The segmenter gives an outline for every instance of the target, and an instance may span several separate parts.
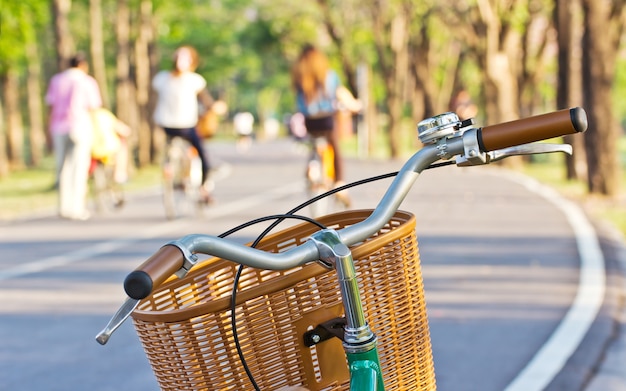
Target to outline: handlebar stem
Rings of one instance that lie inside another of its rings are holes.
[[[335,230],[326,229],[317,232],[311,236],[310,241],[316,244],[322,261],[333,265],[336,270],[341,296],[345,311],[346,323],[344,331],[344,345],[350,353],[360,353],[369,351],[377,345],[377,338],[368,325],[366,321],[359,289],[357,276],[351,251],[342,241]]]

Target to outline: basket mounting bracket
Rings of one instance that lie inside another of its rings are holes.
[[[347,323],[345,317],[338,317],[317,325],[314,329],[305,332],[303,336],[305,346],[310,347],[325,341],[334,337],[344,340],[344,329]]]

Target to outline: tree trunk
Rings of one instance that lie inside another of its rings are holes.
[[[582,64],[583,78],[584,105],[587,110],[589,123],[589,128],[585,134],[588,169],[588,187],[590,192],[610,196],[616,195],[619,190],[619,169],[617,149],[618,131],[618,124],[613,115],[611,87],[614,79],[616,57],[618,53],[619,36],[616,24],[621,21],[617,18],[610,15],[621,15],[621,12],[613,12],[609,8],[610,4],[595,0],[582,0],[583,9],[585,13],[584,19],[585,31],[583,38],[583,59]]]
[[[421,91],[413,95],[415,99],[419,99],[422,101],[413,103],[413,108],[421,112],[413,114],[418,118],[427,118],[437,114],[436,109],[435,85],[433,81],[432,72],[429,65],[430,47],[429,37],[427,33],[427,25],[423,24],[419,35],[411,37],[410,50],[410,67],[415,90]]]
[[[131,43],[130,39],[131,21],[129,4],[129,0],[117,0],[116,34],[117,47],[116,70],[117,81],[116,86],[116,114],[118,118],[136,132],[139,127],[139,114],[138,110],[135,86],[131,77]],[[129,147],[131,151],[134,151],[137,145],[137,138],[131,136]],[[129,163],[133,164],[134,160]]]
[[[152,9],[152,0],[142,0],[140,4],[139,32],[135,47],[136,68],[137,102],[139,109],[139,122],[137,138],[138,142],[138,163],[140,167],[150,164],[152,160],[152,130],[153,126],[151,118],[152,109],[151,92],[151,88],[150,84],[152,75],[150,57],[150,47],[153,43],[154,36],[153,32]]]
[[[7,154],[6,142],[7,140],[7,132],[5,124],[6,124],[4,114],[4,105],[0,103],[0,178],[6,177],[10,172]],[[4,91],[6,88],[5,79],[3,75],[0,79],[0,86]]]
[[[71,0],[51,0],[51,18],[53,25],[55,40],[57,59],[57,70],[63,70],[68,66],[68,62],[74,51],[74,44],[69,25],[68,14],[71,7]]]
[[[41,59],[39,58],[37,44],[36,42],[31,42],[25,46],[28,66],[27,83],[27,93],[29,125],[28,149],[29,151],[27,163],[31,166],[38,166],[42,162],[45,144],[46,131],[44,121],[44,111],[41,98],[43,95],[40,82],[41,78]]]
[[[346,83],[347,87],[353,94],[357,95],[356,78],[356,65],[351,61],[346,49],[344,42],[344,38],[340,35],[331,15],[331,8],[327,0],[317,0],[317,2],[320,7],[323,17],[323,21],[325,28],[338,50],[340,56],[343,72],[347,78]],[[342,15],[346,12],[351,12],[347,9],[343,9],[339,11]]]
[[[485,47],[483,52],[486,78],[485,89],[487,102],[491,101],[492,106],[486,105],[489,124],[508,122],[519,118],[519,92],[518,77],[520,70],[519,63],[520,59],[521,39],[520,34],[513,28],[503,28],[504,21],[497,13],[496,9],[498,5],[486,0],[478,0],[478,6],[485,29]],[[511,167],[516,167],[522,164],[522,157],[516,156],[504,160],[502,164]],[[512,3],[509,8],[514,9]]]
[[[377,2],[372,11],[374,35],[376,51],[378,55],[378,66],[386,89],[385,100],[389,118],[388,125],[389,146],[391,158],[398,158],[400,150],[399,127],[402,112],[402,94],[406,80],[406,74],[408,70],[408,24],[404,13],[396,13],[390,21],[384,20],[383,17],[387,11],[383,2]]]
[[[579,35],[581,30],[578,26],[579,20],[574,13],[574,9],[578,9],[576,0],[556,0],[554,12],[554,23],[557,29],[558,51],[558,66],[557,109],[563,109],[582,105],[580,89],[581,80],[579,67],[580,61],[580,52],[574,42],[580,42]],[[573,146],[573,155],[566,155],[566,178],[570,180],[586,178],[587,172],[583,135],[569,135],[564,137],[564,142]]]
[[[3,96],[6,109],[7,119],[6,123],[7,125],[6,131],[7,139],[7,155],[9,163],[11,169],[19,169],[23,168],[24,162],[23,156],[24,136],[23,124],[20,107],[20,97],[19,92],[20,90],[18,73],[12,69],[8,69],[4,77],[4,89]]]
[[[110,107],[107,78],[106,75],[106,64],[104,50],[102,6],[101,0],[90,0],[89,3],[90,25],[90,51],[94,77],[98,83],[100,90],[104,107]]]
[[[128,0],[117,0],[116,30],[116,45],[117,49],[116,64],[116,114],[119,119],[129,125],[131,125],[132,118],[131,109],[131,90],[130,67],[130,12]]]
[[[486,76],[496,89],[496,102],[498,111],[496,121],[503,122],[519,119],[519,91],[517,81],[517,64],[519,60],[520,36],[513,29],[509,29],[503,34],[501,22],[488,1],[484,0],[478,2],[483,5],[483,19],[487,28],[485,57],[486,71]]]

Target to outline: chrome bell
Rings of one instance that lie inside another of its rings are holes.
[[[461,126],[461,122],[458,116],[452,112],[448,112],[429,118],[425,119],[419,122],[417,128],[420,141],[424,144],[436,143],[440,139],[447,137],[455,133]]]

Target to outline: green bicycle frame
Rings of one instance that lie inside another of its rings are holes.
[[[334,267],[336,271],[345,312],[346,324],[344,331],[344,347],[348,361],[350,374],[350,390],[355,391],[384,391],[384,386],[377,346],[377,339],[366,322],[358,285],[353,259],[350,249],[342,242],[336,231],[327,229],[312,235],[311,240],[317,245],[320,255],[320,261],[327,267]]]
[[[351,379],[350,386],[350,391],[362,391],[367,390],[384,391],[384,387],[382,374],[377,347],[367,352],[361,353],[347,353],[349,367]]]

